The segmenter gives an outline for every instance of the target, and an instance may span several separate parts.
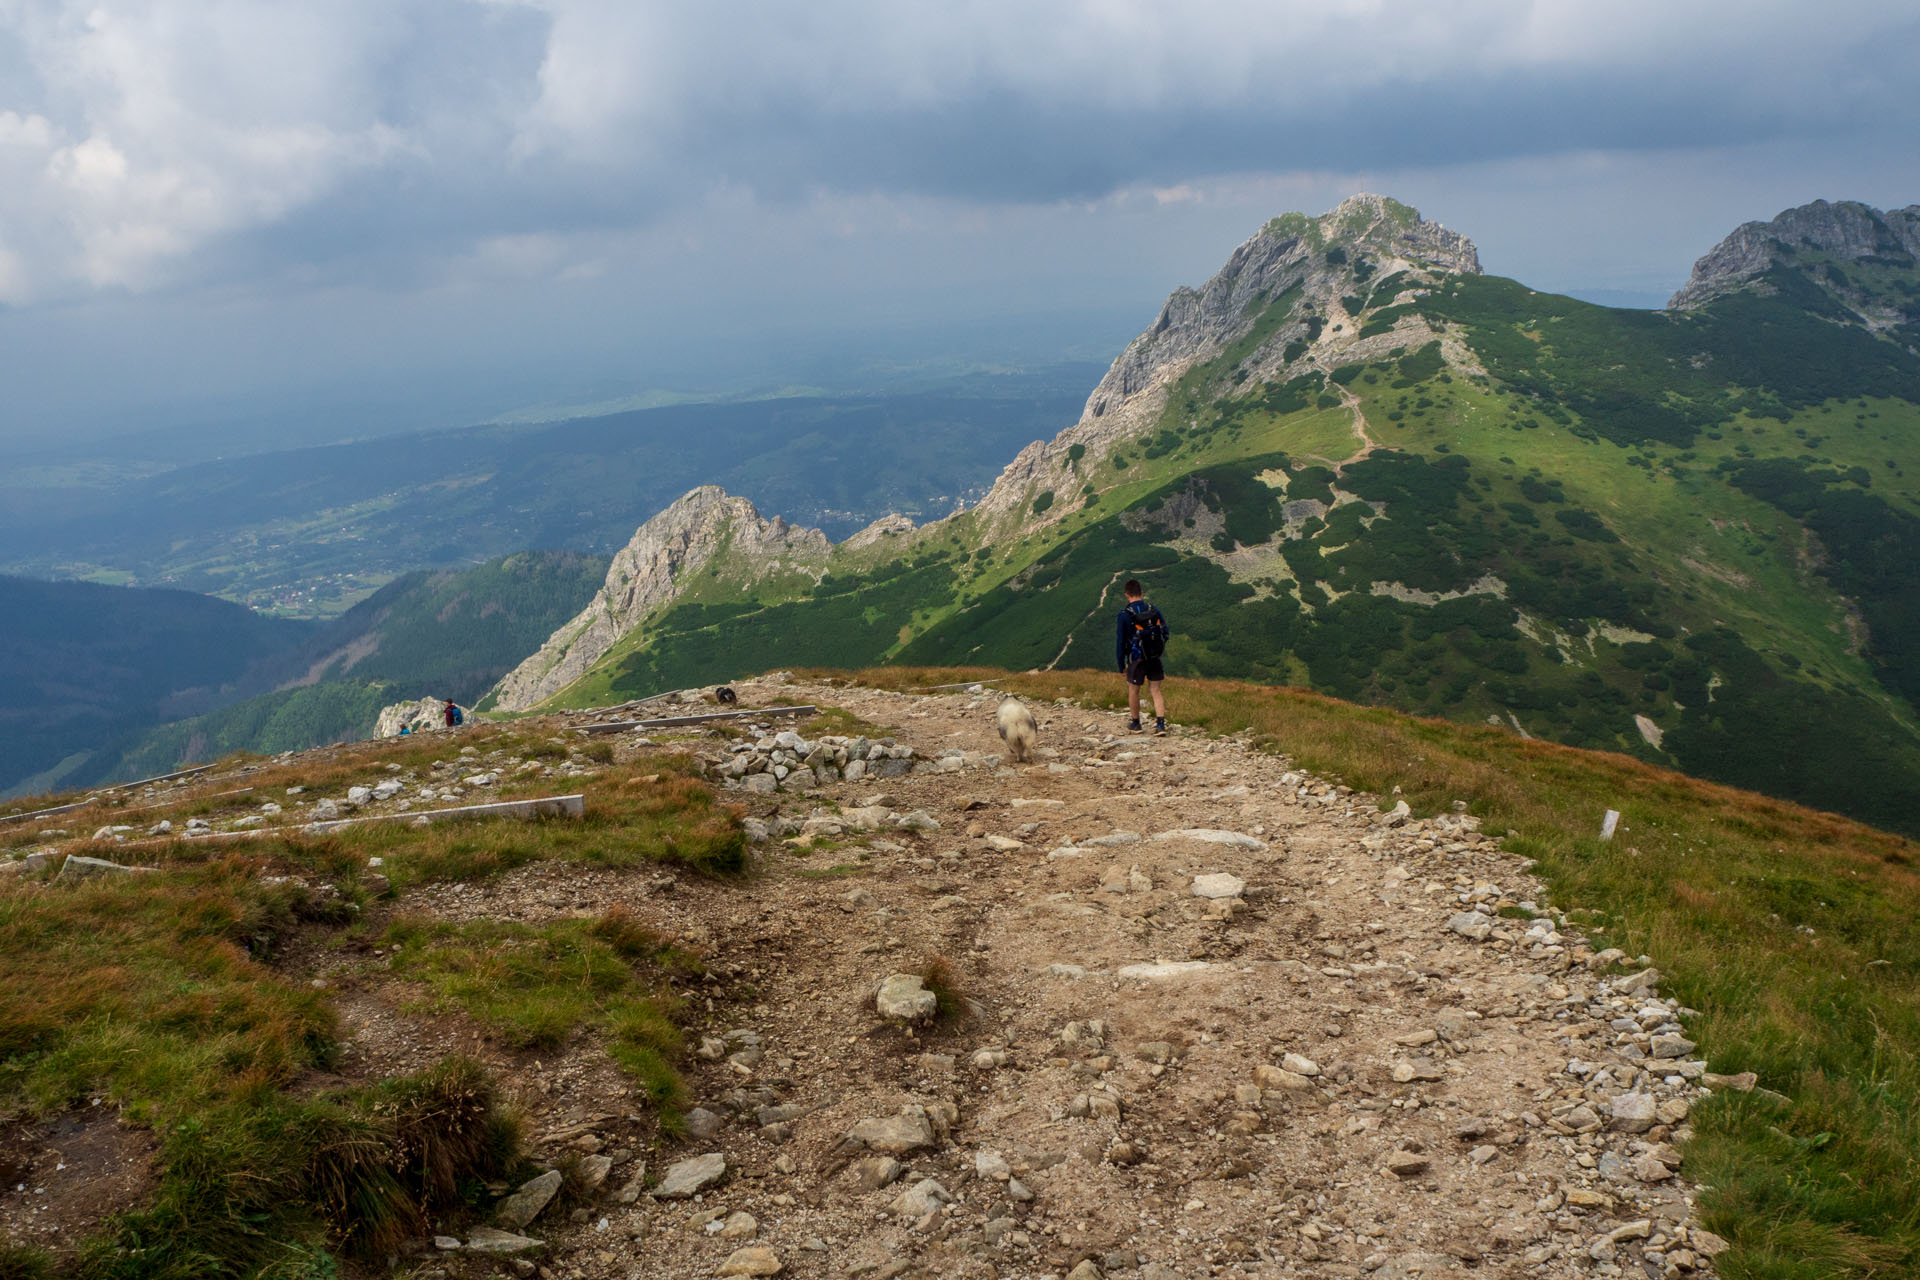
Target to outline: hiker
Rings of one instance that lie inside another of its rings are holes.
[[[445,727],[450,729],[459,725],[463,719],[461,711],[453,700],[446,700],[444,708],[444,717]]]
[[[1155,715],[1155,734],[1166,733],[1165,705],[1161,686],[1164,679],[1163,654],[1170,631],[1161,612],[1143,599],[1143,590],[1139,580],[1129,579],[1124,586],[1127,603],[1117,617],[1116,661],[1127,681],[1129,694],[1130,731],[1141,731],[1140,692],[1142,683],[1149,685]]]

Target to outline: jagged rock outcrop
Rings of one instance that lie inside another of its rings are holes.
[[[604,587],[581,613],[555,632],[541,649],[501,680],[494,690],[498,709],[510,711],[530,709],[575,681],[649,613],[676,597],[686,576],[704,568],[724,548],[730,569],[750,568],[759,576],[794,569],[817,575],[832,546],[822,531],[792,526],[779,516],[764,520],[749,500],[731,496],[715,485],[693,489],[641,526],[610,564]]]
[[[893,513],[881,517],[846,539],[840,546],[843,550],[855,551],[912,534],[917,529],[912,519],[902,514]]]
[[[1770,221],[1744,223],[1694,264],[1689,282],[1669,300],[1668,310],[1694,309],[1726,294],[1752,286],[1754,281],[1783,260],[1807,249],[1852,262],[1873,261],[1911,268],[1920,258],[1920,205],[1884,212],[1858,202],[1820,200],[1786,211]]]
[[[445,701],[435,697],[425,697],[414,701],[408,701],[389,705],[380,710],[373,737],[384,738],[398,736],[404,727],[410,732],[421,732],[445,728]]]
[[[1316,219],[1293,213],[1273,220],[1235,250],[1222,270],[1198,290],[1183,286],[1170,296],[1153,325],[1128,345],[1090,396],[1079,421],[1050,441],[1030,443],[1009,465],[975,510],[990,520],[1012,515],[1023,525],[1058,517],[1070,504],[1055,504],[1050,515],[1031,511],[1036,493],[1071,493],[1079,487],[1075,446],[1096,460],[1107,455],[1118,442],[1152,431],[1166,406],[1169,390],[1191,367],[1216,358],[1261,321],[1265,307],[1299,286],[1298,319],[1279,328],[1248,358],[1249,372],[1271,377],[1287,363],[1280,354],[1294,338],[1310,339],[1309,359],[1323,359],[1334,348],[1352,347],[1357,335],[1342,299],[1356,291],[1356,270],[1364,259],[1367,279],[1376,283],[1400,272],[1479,274],[1477,250],[1466,237],[1421,218],[1416,210],[1380,195],[1360,194]],[[1405,344],[1406,337],[1393,337],[1386,346]],[[1320,326],[1310,326],[1309,313],[1321,319]]]

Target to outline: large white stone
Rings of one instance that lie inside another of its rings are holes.
[[[1229,873],[1213,873],[1195,877],[1191,890],[1193,896],[1209,899],[1236,899],[1242,896],[1246,887],[1245,881]]]
[[[938,1012],[938,999],[936,994],[925,989],[921,977],[909,974],[893,974],[883,981],[876,996],[876,1008],[883,1017],[912,1021],[920,1021],[932,1018]]]
[[[1174,980],[1202,973],[1214,967],[1210,963],[1201,961],[1145,963],[1125,966],[1118,970],[1116,976],[1122,979],[1131,979],[1147,981],[1163,981]]]
[[[718,1183],[727,1174],[727,1165],[724,1153],[708,1153],[678,1162],[669,1168],[663,1180],[653,1193],[656,1199],[676,1199],[687,1198]]]

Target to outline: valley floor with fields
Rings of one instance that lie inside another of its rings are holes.
[[[307,991],[333,1010],[339,1051],[292,1082],[293,1093],[368,1087],[459,1055],[482,1063],[524,1128],[526,1157],[389,1244],[402,1271],[477,1280],[510,1270],[553,1277],[963,1277],[1430,1276],[1464,1266],[1515,1276],[1707,1274],[1726,1243],[1699,1218],[1681,1152],[1702,1099],[1754,1088],[1754,1078],[1709,1076],[1657,974],[1556,913],[1525,861],[1451,807],[1425,817],[1315,777],[1242,737],[1128,735],[1119,714],[1040,702],[1041,759],[1003,766],[990,693],[923,694],[778,679],[739,686],[746,705],[810,703],[836,710],[798,728],[804,737],[891,737],[919,762],[902,775],[765,792],[719,783],[753,849],[744,874],[701,872],[727,856],[722,822],[636,828],[752,747],[726,729],[652,744],[628,734],[565,748],[581,714],[338,749],[195,778],[172,803],[218,829],[303,777],[269,822],[326,816],[316,801],[387,781],[362,814],[582,788],[589,813],[580,823],[367,825],[289,845],[371,892],[351,919],[290,932],[261,980]],[[29,1066],[4,1131],[0,1224],[11,1243],[68,1251],[174,1176],[147,1130],[109,1119],[144,1087],[130,1077],[85,1082],[65,1111]],[[151,809],[118,848],[96,839],[88,852],[162,867],[157,883],[202,860],[251,856],[144,838]],[[48,871],[0,877],[0,910],[14,925],[47,895],[123,892],[136,877],[62,884]],[[547,1167],[560,1195],[539,1217],[491,1219],[493,1197]],[[894,974],[915,975],[938,1004],[919,1025],[877,1013],[874,994]],[[31,822],[9,842],[50,848],[59,837]],[[631,964],[596,970],[600,949]]]

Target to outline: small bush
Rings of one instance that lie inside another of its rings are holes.
[[[937,1001],[936,1022],[947,1022],[960,1016],[965,1010],[965,997],[953,964],[943,955],[935,955],[926,962],[919,973],[924,988],[934,994]]]

